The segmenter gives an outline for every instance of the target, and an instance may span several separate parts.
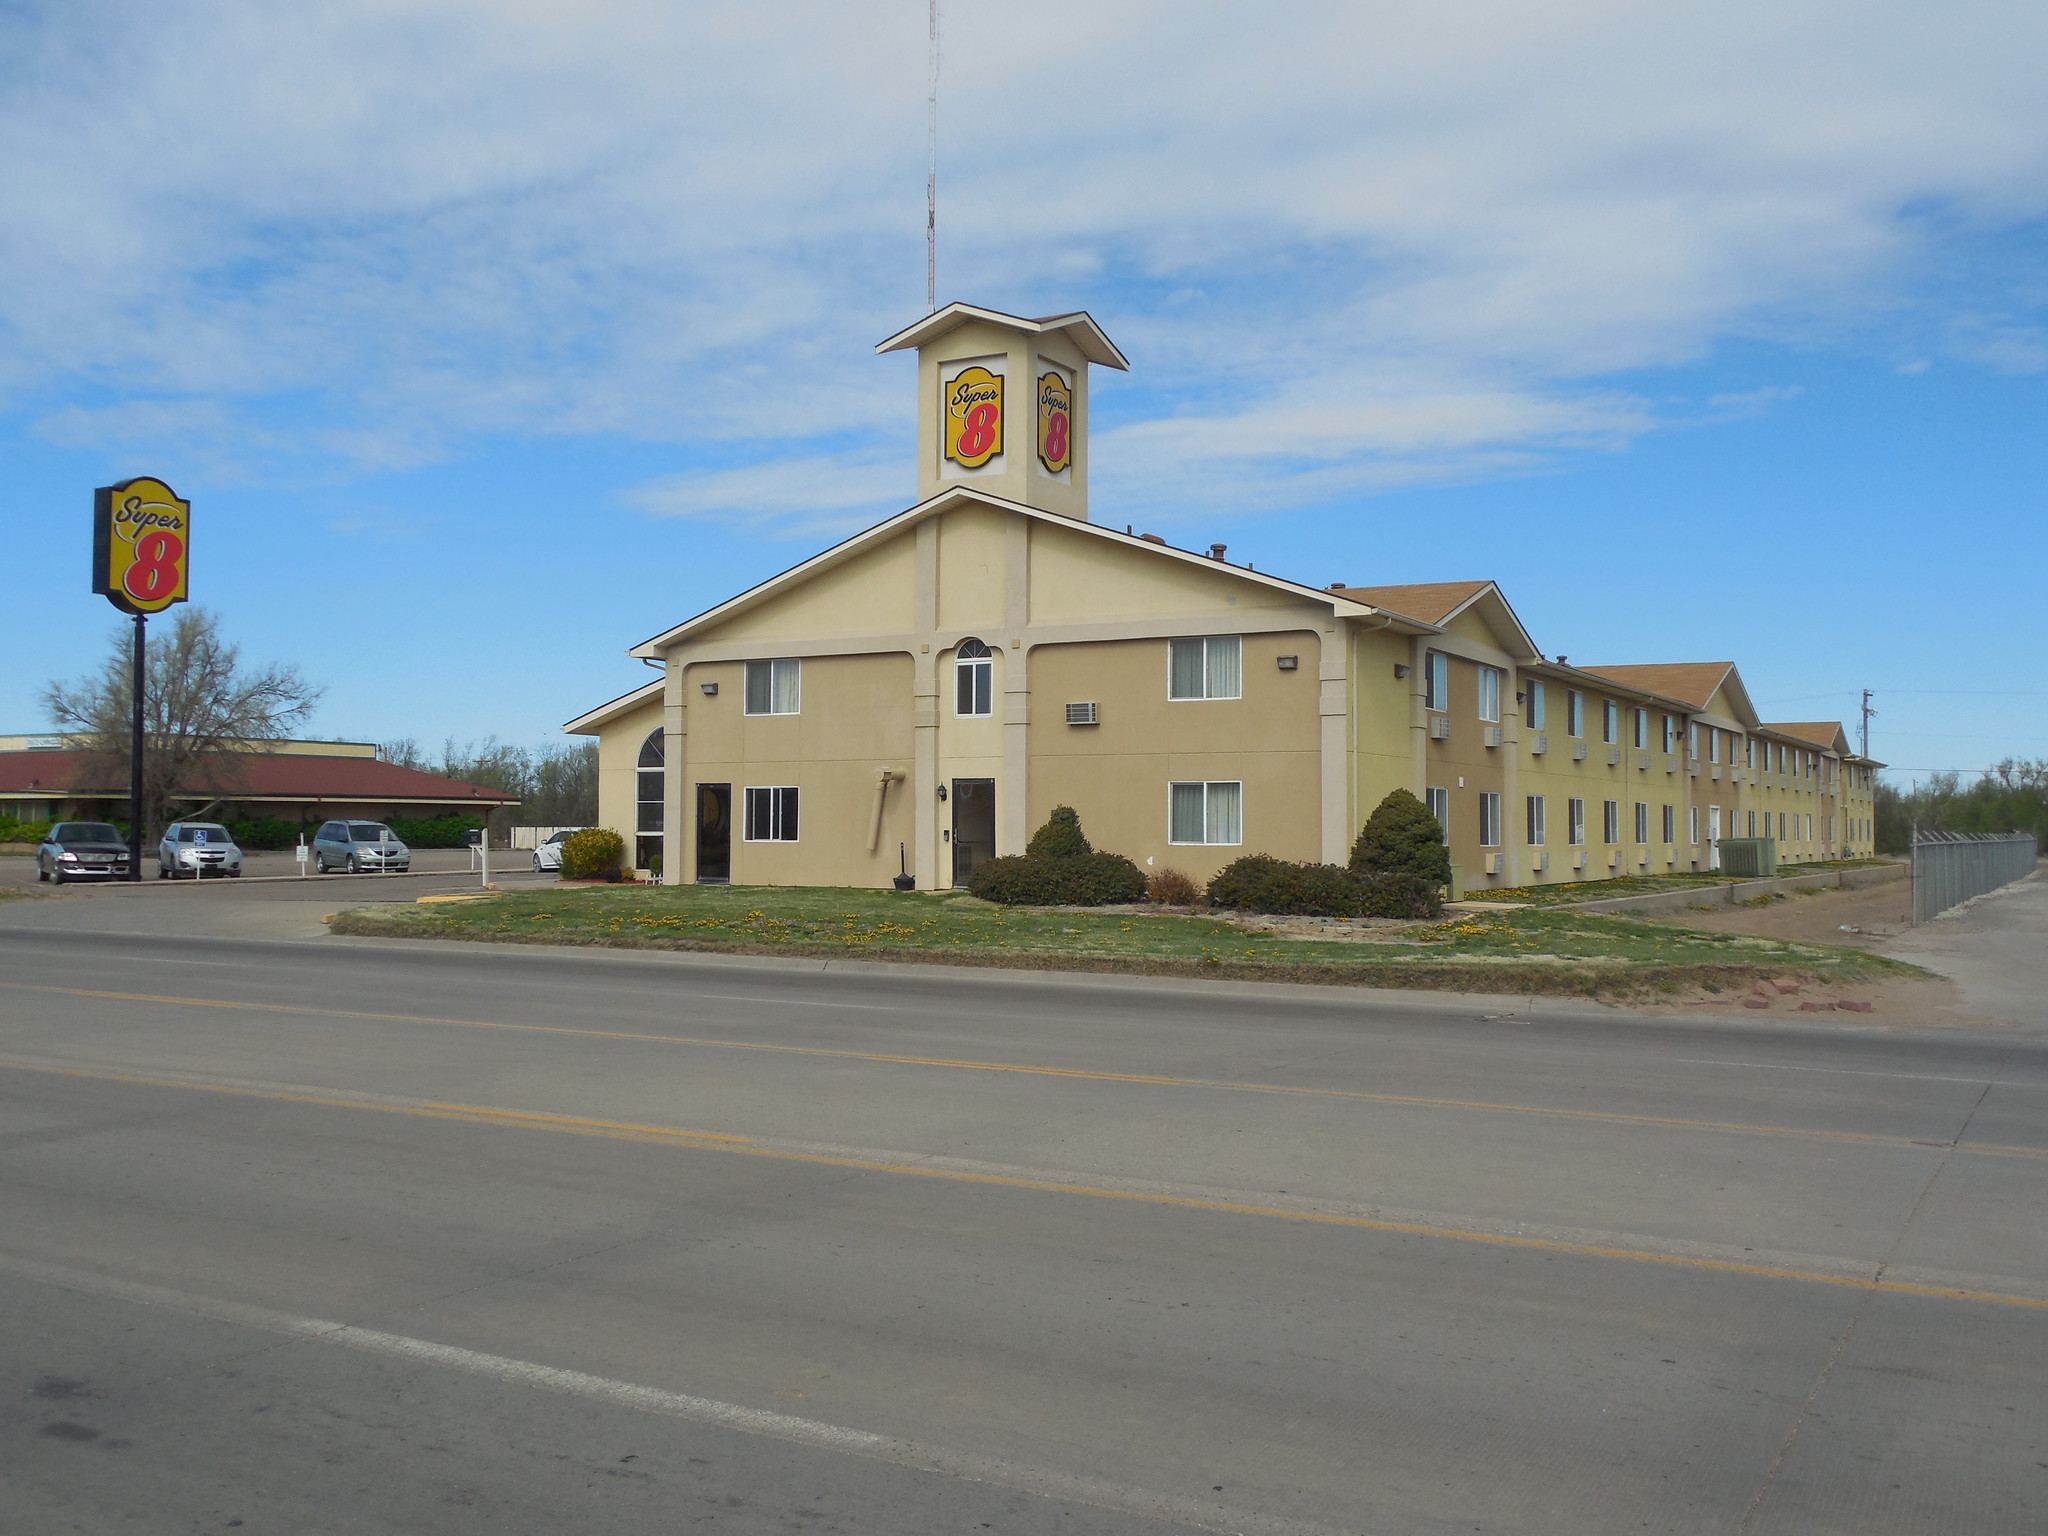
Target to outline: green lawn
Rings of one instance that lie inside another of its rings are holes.
[[[1694,931],[1627,919],[1531,908],[1376,931],[1373,943],[1255,934],[1217,918],[1158,914],[1081,913],[998,907],[961,895],[820,888],[686,887],[576,887],[509,893],[473,902],[366,906],[336,915],[333,932],[366,936],[714,949],[736,952],[869,956],[1066,969],[1168,972],[1387,985],[1576,992],[1730,983],[1752,974],[1786,972],[1845,980],[1919,972],[1858,950]]]
[[[1706,888],[1746,882],[1757,877],[1738,877],[1715,871],[1674,874],[1617,876],[1611,879],[1556,883],[1514,888],[1489,888],[1469,891],[1460,899],[1477,902],[1495,901],[1554,905],[1697,888]],[[1809,873],[1882,865],[1887,860],[1846,860],[1779,866],[1777,878],[1794,879]]]

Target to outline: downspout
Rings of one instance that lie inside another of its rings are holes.
[[[867,851],[872,855],[878,848],[887,790],[891,782],[903,782],[908,775],[904,769],[878,768],[876,772],[875,791],[867,840]]]

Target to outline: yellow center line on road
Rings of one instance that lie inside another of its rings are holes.
[[[836,1058],[883,1064],[1049,1077],[1124,1084],[1253,1093],[1689,1129],[1726,1133],[1947,1150],[1952,1143],[1904,1136],[1448,1098],[1085,1069],[643,1033],[246,1002],[9,983],[0,984],[12,989],[118,1001],[567,1036],[654,1044]],[[1963,1143],[1953,1149],[1966,1153],[2048,1158],[2048,1148]]]
[[[401,1103],[0,1060],[1,1069],[335,1108],[361,1110],[519,1129],[538,1129],[832,1167],[1334,1227],[1853,1288],[1878,1292],[2048,1310],[2048,1297],[1894,1281],[1879,1274],[1857,1276],[1577,1242],[1148,1191],[1122,1189],[871,1158],[761,1146],[743,1137],[455,1103]]]

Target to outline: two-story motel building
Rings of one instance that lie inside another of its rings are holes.
[[[1576,666],[1542,655],[1495,582],[1313,587],[1089,519],[1087,489],[1088,369],[1128,367],[1124,357],[1086,313],[1026,320],[954,303],[879,345],[918,353],[919,499],[912,507],[632,649],[662,676],[567,724],[600,740],[600,821],[625,836],[636,866],[669,882],[883,886],[905,868],[923,889],[953,886],[982,858],[1017,852],[1055,805],[1074,805],[1096,844],[1204,880],[1245,852],[1342,863],[1365,816],[1396,786],[1424,796],[1446,828],[1461,890],[1713,868],[1722,837],[1774,837],[1783,862],[1870,854],[1875,763],[1853,754],[1840,724],[1761,722],[1732,662]]]

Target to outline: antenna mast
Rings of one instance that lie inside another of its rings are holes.
[[[940,63],[940,0],[929,0],[928,31],[928,168],[927,191],[927,290],[928,312],[936,311],[936,183],[938,128],[938,98]]]

